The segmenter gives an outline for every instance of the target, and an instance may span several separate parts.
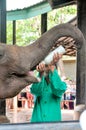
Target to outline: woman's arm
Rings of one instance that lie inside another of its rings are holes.
[[[66,91],[67,87],[66,83],[62,81],[56,69],[54,69],[53,73],[52,70],[49,74],[49,78],[51,85],[52,93],[59,97],[61,97],[65,91]]]

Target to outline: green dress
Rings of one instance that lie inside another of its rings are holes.
[[[31,88],[30,88],[32,95],[33,93],[36,97],[36,99],[32,115],[31,120],[31,122],[44,122],[61,121],[61,111],[60,104],[62,96],[66,89],[67,88],[66,83],[61,80],[59,75],[58,74],[57,70],[56,69],[52,72],[49,72],[49,78],[50,82],[48,85],[47,83],[44,76],[42,76],[42,78],[41,82],[32,84]]]

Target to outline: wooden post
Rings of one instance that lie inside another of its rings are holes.
[[[41,34],[42,34],[47,31],[47,13],[43,14],[41,16]]]
[[[13,99],[13,106],[14,110],[13,117],[13,122],[16,123],[17,119],[17,97],[16,95]]]
[[[0,0],[0,42],[6,43],[6,0]]]
[[[76,82],[76,102],[75,113],[77,113],[77,120],[79,119],[80,115],[83,111],[85,108],[86,110],[86,44],[82,46],[80,47],[82,48],[77,47],[77,70],[76,75],[77,73]],[[82,32],[86,40],[86,5],[85,0],[81,1],[82,0],[78,0],[77,3],[77,23],[78,27]]]
[[[17,44],[16,43],[16,21],[14,19],[13,24],[13,45]]]
[[[5,43],[6,43],[6,0],[0,0],[0,42]],[[2,123],[6,122],[10,122],[9,121],[6,117],[5,115],[6,113],[6,101],[3,99],[4,100],[0,99],[0,123],[4,122]]]

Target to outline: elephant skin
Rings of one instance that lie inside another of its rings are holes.
[[[33,76],[30,75],[29,71],[34,70],[37,64],[43,60],[48,54],[51,48],[55,45],[57,40],[61,37],[65,36],[69,36],[73,38],[74,38],[76,46],[79,48],[81,48],[84,43],[84,39],[83,35],[80,30],[76,27],[68,23],[64,24],[61,24],[56,26],[52,28],[48,31],[46,32],[38,39],[32,44],[27,46],[22,46],[12,45],[8,45],[1,43],[0,46],[0,99],[10,98],[15,96],[24,88],[28,85],[35,82],[38,82],[37,78]]]

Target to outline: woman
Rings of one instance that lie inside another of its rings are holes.
[[[57,63],[62,56],[62,55],[55,53],[57,54],[54,54],[53,60],[50,64],[46,66],[44,63],[40,63],[36,68],[39,73],[39,77],[41,78],[41,81],[37,83],[32,84],[31,88],[30,88],[32,95],[33,93],[36,97],[36,100],[33,111],[32,115],[31,122],[42,122],[61,121],[61,110],[60,105],[62,96],[66,89],[66,83],[62,81],[61,82],[60,76],[59,76],[56,68],[55,63]]]

